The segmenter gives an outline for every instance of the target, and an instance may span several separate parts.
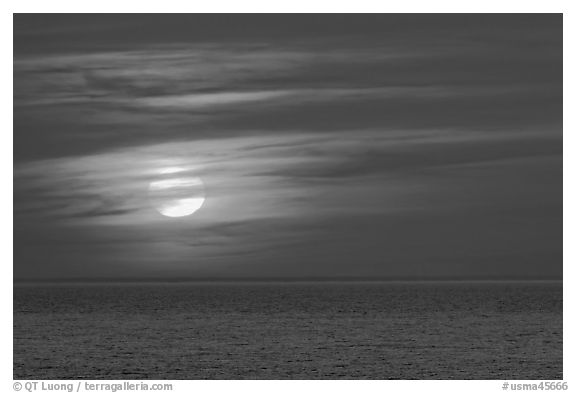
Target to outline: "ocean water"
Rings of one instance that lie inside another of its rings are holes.
[[[306,283],[132,284],[118,285],[14,286],[14,379],[389,379],[562,379],[562,283],[441,283]]]

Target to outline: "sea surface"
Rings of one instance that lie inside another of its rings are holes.
[[[506,282],[346,283],[319,283],[234,283],[43,285],[16,285],[14,289],[14,354],[13,373],[15,379],[531,379],[537,380],[562,379],[562,283]]]

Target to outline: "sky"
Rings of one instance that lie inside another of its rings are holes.
[[[14,19],[14,195],[14,280],[387,279],[557,279],[562,277],[562,16],[558,14],[451,14],[213,15],[155,14],[139,15],[15,14]],[[174,218],[158,213],[165,198],[187,198],[205,199],[195,214]],[[194,185],[179,189],[179,196],[154,191],[167,181]]]

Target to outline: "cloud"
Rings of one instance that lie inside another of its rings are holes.
[[[43,216],[67,220],[71,223],[130,225],[136,222],[157,222],[162,218],[151,213],[148,191],[149,185],[174,176],[178,179],[198,176],[205,182],[207,202],[195,221],[206,224],[227,222],[231,223],[263,218],[297,216],[316,214],[329,206],[340,207],[347,215],[361,210],[380,209],[377,202],[356,207],[348,204],[354,195],[379,198],[385,188],[392,199],[412,189],[409,183],[394,185],[400,175],[418,174],[422,171],[506,160],[562,156],[561,133],[508,131],[412,130],[385,131],[368,129],[333,137],[315,133],[229,138],[200,141],[176,142],[128,148],[89,156],[55,159],[19,165],[15,168],[15,213],[20,221],[31,216],[35,221]],[[377,178],[386,179],[387,184],[379,184]],[[354,184],[355,190],[350,192],[348,182]],[[179,168],[174,174],[165,168]]]
[[[561,16],[288,16],[231,18],[216,16],[27,16],[15,18],[14,101],[14,218],[18,276],[153,276],[160,270],[167,276],[219,276],[357,274],[400,275],[414,270],[430,276],[458,272],[514,274],[524,259],[530,275],[545,271],[550,263],[557,275],[561,221],[562,99],[562,61]],[[166,178],[199,176],[205,184],[206,202],[190,219],[171,221],[154,211],[148,185]]]
[[[544,124],[556,121],[561,100],[561,80],[556,80],[559,71],[553,69],[558,53],[531,38],[525,38],[541,50],[552,51],[543,56],[482,40],[444,39],[431,48],[417,40],[405,42],[393,37],[390,41],[361,43],[348,39],[338,44],[333,42],[297,41],[276,45],[252,42],[209,44],[205,43],[158,45],[136,50],[103,50],[94,52],[41,54],[16,57],[14,65],[14,87],[17,160],[28,157],[70,155],[75,150],[88,153],[114,146],[178,138],[198,139],[242,133],[266,133],[296,128],[337,131],[353,126],[363,128],[379,125],[413,127]],[[41,152],[29,141],[44,138],[46,128],[50,128],[51,143],[46,139]],[[529,75],[524,72],[526,62],[531,64]]]

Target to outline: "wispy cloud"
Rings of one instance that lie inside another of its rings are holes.
[[[456,69],[448,60],[453,52],[462,56],[462,42],[449,42],[433,50],[415,46],[365,44],[355,47],[349,44],[336,49],[319,50],[318,43],[298,42],[282,46],[259,44],[214,44],[162,45],[144,50],[132,50],[26,56],[15,59],[14,109],[17,129],[15,146],[19,159],[90,153],[114,147],[173,141],[290,132],[294,130],[345,132],[353,128],[382,127],[386,128],[497,127],[522,124],[531,127],[550,122],[557,110],[554,103],[561,102],[561,94],[547,78],[532,79],[525,84],[503,79],[482,62],[486,48],[465,51],[466,65]],[[520,67],[523,60],[514,58],[513,63]],[[479,75],[489,79],[479,84]],[[44,141],[50,128],[50,141]],[[42,149],[38,149],[37,140],[41,141]]]
[[[505,160],[561,155],[561,145],[556,138],[540,132],[490,131],[462,132],[458,130],[426,130],[402,131],[358,130],[352,135],[341,135],[337,138],[311,133],[264,137],[243,137],[203,141],[180,142],[129,148],[84,157],[56,159],[16,166],[15,172],[15,194],[19,202],[15,212],[23,222],[27,215],[37,220],[43,216],[68,220],[72,223],[131,224],[138,222],[163,220],[151,208],[147,194],[149,184],[169,176],[179,178],[193,175],[204,179],[209,200],[194,222],[229,222],[313,214],[322,210],[322,206],[341,204],[342,213],[349,214],[367,206],[355,207],[345,198],[338,197],[352,193],[365,198],[372,193],[396,197],[403,187],[391,192],[397,174],[417,173],[422,170]],[[363,188],[350,191],[348,182]],[[375,182],[369,176],[381,176],[382,182]],[[333,188],[330,195],[326,195],[326,188]],[[173,175],[169,168],[179,168]],[[328,187],[326,181],[337,181]],[[369,206],[377,211],[379,207]]]
[[[561,218],[562,97],[561,26],[553,16],[446,16],[384,16],[332,17],[299,16],[297,29],[290,18],[266,16],[265,33],[257,26],[212,16],[166,16],[110,16],[105,28],[98,16],[27,17],[35,23],[16,23],[14,70],[14,214],[16,247],[26,275],[47,270],[35,258],[46,254],[57,272],[118,275],[156,274],[159,259],[165,261],[165,275],[218,274],[237,276],[276,271],[286,275],[335,273],[357,272],[397,273],[427,268],[428,259],[445,271],[461,269],[456,264],[486,263],[487,271],[499,271],[494,261],[514,254],[539,271],[538,255],[553,255],[559,247],[553,236]],[[148,190],[155,181],[201,177],[207,201],[190,218],[170,221],[156,211]],[[519,265],[501,264],[509,272]]]

